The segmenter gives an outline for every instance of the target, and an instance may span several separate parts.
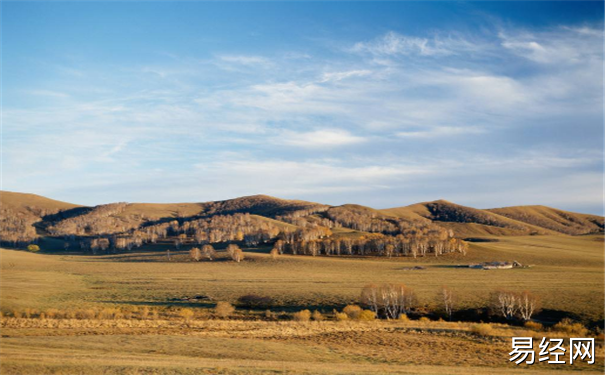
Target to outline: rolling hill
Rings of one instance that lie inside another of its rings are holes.
[[[32,214],[38,215],[41,210],[49,213],[53,213],[59,211],[63,211],[75,208],[81,207],[83,206],[56,200],[33,194],[4,191],[0,191],[0,209],[9,209],[15,213]]]
[[[68,219],[86,221],[89,217],[111,219],[111,225],[132,228],[179,219],[189,220],[242,213],[247,213],[262,221],[292,230],[303,227],[307,224],[322,225],[338,217],[343,217],[368,220],[369,225],[387,227],[402,221],[424,224],[434,224],[452,230],[457,238],[489,236],[551,235],[580,235],[604,232],[604,217],[570,212],[543,206],[520,206],[482,210],[460,205],[443,200],[419,203],[407,206],[379,210],[369,207],[353,204],[333,206],[299,200],[288,200],[262,195],[255,195],[220,201],[166,204],[154,203],[142,203],[116,204],[117,209],[110,209],[113,205],[90,207],[54,200],[37,195],[3,191],[0,195],[0,207],[11,215],[36,217],[36,228],[46,228]],[[346,224],[342,226],[350,236],[350,229],[356,229],[359,236],[365,234],[364,230]]]
[[[604,218],[599,216],[593,215],[574,213],[544,206],[515,206],[505,208],[489,209],[488,211],[514,220],[543,228],[565,234],[574,235],[588,234],[603,231],[604,225]]]
[[[437,201],[425,202],[403,207],[381,210],[385,214],[412,220],[429,220],[439,225],[453,230],[457,236],[465,237],[490,235],[494,236],[521,235],[536,235],[553,234],[557,232],[545,227],[540,226],[517,220],[486,210],[477,209],[460,205],[444,200],[435,200]]]

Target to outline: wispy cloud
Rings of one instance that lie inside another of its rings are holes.
[[[466,127],[462,128],[450,127],[434,127],[429,129],[419,130],[412,130],[397,132],[396,135],[402,138],[425,139],[429,139],[441,137],[445,137],[462,135],[471,134],[479,134],[484,132],[487,130],[479,127]]]
[[[503,47],[522,58],[526,58],[537,63],[546,64],[579,64],[591,61],[601,61],[603,54],[603,30],[584,26],[579,28],[569,27],[561,27],[556,29],[539,32],[509,30],[500,32],[499,36]]]
[[[313,148],[322,147],[350,145],[365,142],[367,138],[356,136],[345,130],[341,129],[318,129],[318,130],[303,132],[299,132],[287,130],[282,132],[279,137],[274,139],[275,143],[293,146]]]
[[[579,189],[580,183],[567,183],[560,194],[552,193],[547,202],[540,201],[538,191],[551,189],[559,177],[570,176],[591,184],[601,171],[603,101],[602,32],[591,26],[571,26],[545,30],[520,30],[511,27],[477,36],[452,33],[411,36],[393,31],[354,42],[334,42],[341,46],[318,58],[307,52],[274,52],[270,56],[211,50],[207,60],[172,55],[171,59],[109,68],[78,66],[78,74],[69,75],[57,67],[58,80],[34,87],[24,86],[19,96],[37,98],[38,106],[5,106],[3,113],[4,133],[5,188],[33,192],[42,179],[47,191],[66,192],[65,180],[73,187],[95,193],[81,203],[98,203],[94,197],[114,194],[120,200],[209,200],[258,193],[339,203],[343,200],[382,206],[443,197],[473,205],[473,195],[466,192],[472,184],[478,202],[504,202],[502,196],[529,203],[523,194],[542,203],[569,202],[576,187],[595,206],[602,198],[595,188]]]
[[[403,35],[396,32],[391,31],[380,37],[371,41],[356,43],[351,49],[352,52],[369,53],[375,55],[407,55],[436,56],[436,57],[456,54],[464,52],[476,51],[480,49],[479,45],[466,39],[452,35],[445,37],[436,36],[430,37],[420,37]]]

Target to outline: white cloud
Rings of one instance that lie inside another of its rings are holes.
[[[105,197],[106,189],[113,188],[119,201],[126,190],[137,200],[173,195],[165,200],[208,200],[260,193],[296,198],[328,197],[355,202],[394,199],[432,193],[431,199],[446,195],[440,192],[464,180],[467,186],[485,183],[486,176],[516,192],[511,182],[528,181],[545,190],[546,175],[572,176],[570,170],[588,170],[598,167],[602,147],[593,141],[602,137],[602,57],[594,51],[602,51],[602,34],[590,28],[561,28],[554,31],[529,33],[511,29],[491,37],[492,46],[463,37],[411,37],[393,33],[354,45],[354,51],[299,61],[278,52],[271,58],[236,54],[215,56],[212,60],[171,59],[169,63],[127,67],[106,73],[97,82],[89,71],[51,92],[29,93],[62,99],[34,108],[3,108],[5,180],[14,190],[31,191],[42,179],[47,189],[62,190],[67,180],[74,188],[95,189]],[[580,144],[598,151],[599,157],[568,153]],[[507,57],[506,63],[487,55],[495,51]],[[545,143],[560,151],[547,152]],[[470,55],[477,50],[481,60]],[[265,69],[279,64],[280,69]]]
[[[603,31],[586,27],[578,28],[563,27],[547,31],[537,32],[517,31],[513,30],[499,33],[502,46],[511,52],[519,56],[541,64],[578,64],[585,63],[590,60],[602,61],[603,49]]]
[[[273,142],[279,144],[301,147],[315,148],[320,147],[341,146],[361,143],[367,140],[361,136],[356,136],[345,130],[341,129],[319,129],[314,131],[304,132],[298,132],[286,130],[281,133],[279,137],[274,138]]]
[[[367,70],[355,70],[340,72],[332,72],[324,73],[321,82],[327,82],[340,81],[344,79],[355,77],[363,77],[368,76],[373,73],[371,70]]]
[[[271,65],[271,61],[266,58],[261,56],[247,55],[221,55],[217,58],[224,62],[249,66],[266,66]]]
[[[366,52],[375,55],[383,55],[383,56],[396,55],[444,56],[456,54],[463,52],[476,51],[481,48],[478,44],[462,38],[453,36],[449,36],[445,38],[437,36],[431,38],[408,36],[391,31],[387,33],[379,38],[369,42],[358,42],[352,47],[351,51],[356,52]]]
[[[402,138],[424,139],[428,139],[461,135],[472,134],[480,134],[485,132],[486,130],[482,128],[478,127],[450,127],[443,126],[439,127],[434,127],[426,129],[420,130],[407,131],[397,132],[396,135]]]

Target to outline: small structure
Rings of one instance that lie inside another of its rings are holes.
[[[477,264],[473,264],[468,266],[469,268],[476,269],[490,270],[501,269],[524,268],[526,268],[522,264],[516,261],[510,262],[501,262],[495,261],[493,262],[488,262]]]

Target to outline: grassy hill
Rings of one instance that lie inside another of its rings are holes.
[[[581,234],[598,233],[603,231],[603,218],[598,216],[572,213],[542,206],[536,206],[514,207],[486,210],[477,209],[460,205],[443,200],[420,203],[408,206],[381,210],[385,214],[413,220],[430,220],[437,224],[452,229],[459,237],[488,236],[508,236],[531,235],[564,234]]]
[[[9,209],[16,213],[35,213],[39,209],[45,210],[48,212],[54,212],[62,210],[67,210],[83,206],[56,200],[33,194],[4,191],[0,191],[0,209]]]
[[[604,217],[570,212],[543,206],[519,206],[484,210],[460,205],[443,200],[419,203],[408,206],[380,210],[355,204],[347,204],[336,207],[300,200],[288,200],[262,195],[254,195],[221,201],[186,203],[129,203],[109,215],[119,225],[123,225],[128,228],[135,228],[149,222],[160,222],[183,218],[210,217],[216,215],[231,215],[237,213],[248,213],[258,218],[281,228],[296,229],[297,225],[291,217],[305,217],[308,223],[323,225],[322,221],[333,212],[338,212],[385,222],[397,220],[420,223],[432,223],[453,230],[456,237],[463,238],[474,237],[497,236],[550,235],[557,234],[578,235],[604,232]],[[63,220],[75,217],[94,216],[89,214],[98,207],[87,207],[51,199],[37,195],[0,191],[0,207],[16,215],[25,215],[35,220],[46,216],[41,222],[37,222],[38,232],[44,234],[44,228]],[[355,237],[355,232],[345,227],[334,232]]]
[[[487,211],[512,219],[532,225],[554,231],[571,235],[576,235],[602,232],[604,227],[604,218],[599,216],[575,213],[539,205],[535,206],[519,206],[491,209]]]

